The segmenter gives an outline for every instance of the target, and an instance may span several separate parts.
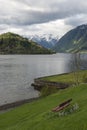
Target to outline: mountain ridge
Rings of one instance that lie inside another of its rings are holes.
[[[55,51],[58,52],[87,52],[87,25],[85,24],[83,25],[77,26],[77,27],[73,29],[68,32],[62,37],[60,38],[58,42],[54,48]]]
[[[51,49],[55,46],[59,39],[58,40],[58,36],[54,36],[51,34],[48,35],[44,34],[42,35],[38,36],[40,35],[30,35],[26,37],[30,40],[32,40],[42,46],[48,49]]]

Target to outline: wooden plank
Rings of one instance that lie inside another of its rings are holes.
[[[60,104],[56,107],[52,109],[53,112],[57,112],[64,109],[65,108],[71,104],[69,103],[73,100],[71,99],[68,100]]]

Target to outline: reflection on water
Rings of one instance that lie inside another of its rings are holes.
[[[12,102],[18,100],[26,99],[36,97],[38,96],[38,91],[34,90],[32,86],[31,88],[31,84],[33,81],[33,79],[39,77],[44,76],[57,74],[69,72],[72,70],[72,55],[70,54],[55,54],[53,55],[0,55],[0,105],[6,103]],[[83,67],[86,67],[87,60],[86,59],[87,55],[82,55],[82,59]]]

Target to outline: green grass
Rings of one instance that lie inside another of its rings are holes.
[[[71,83],[76,82],[76,78],[74,74],[75,73],[68,73],[66,74],[56,75],[52,76],[44,77],[41,79],[48,81],[60,82],[65,83]],[[75,74],[79,76],[78,77],[80,83],[83,82],[83,79],[85,75],[87,78],[87,70],[83,71],[80,71]]]
[[[0,130],[87,130],[87,84],[82,84],[77,87],[72,87],[64,90],[60,90],[59,92],[46,97],[38,100],[31,103],[29,103],[14,109],[10,111],[3,114],[0,114]],[[51,113],[52,108],[64,101],[70,98],[71,98],[72,98],[72,104],[77,103],[78,103],[79,107],[79,109],[71,114],[64,116],[61,117],[55,116],[54,117],[52,111]],[[48,115],[50,112],[50,116]]]

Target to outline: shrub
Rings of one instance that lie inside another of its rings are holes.
[[[40,93],[40,97],[44,97],[49,95],[58,91],[59,90],[55,87],[51,86],[44,86],[41,91]]]
[[[87,75],[85,73],[83,76],[83,82],[86,83],[87,83]]]
[[[72,113],[78,109],[79,107],[80,106],[76,103],[70,107],[67,108],[61,112],[59,112],[59,116],[65,116]]]

